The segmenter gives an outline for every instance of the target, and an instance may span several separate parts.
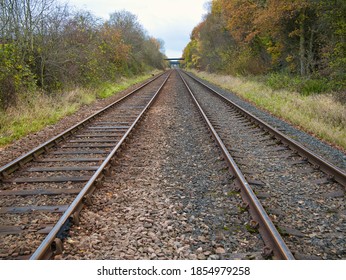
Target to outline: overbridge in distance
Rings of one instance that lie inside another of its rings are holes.
[[[166,58],[163,60],[174,61],[184,60],[184,58]]]
[[[180,62],[178,62],[184,60],[184,58],[166,58],[163,60],[169,61],[171,69],[172,68],[179,68],[180,64]]]

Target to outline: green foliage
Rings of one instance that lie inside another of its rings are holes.
[[[164,69],[163,56],[163,42],[146,35],[146,31],[139,24],[135,16],[125,11],[114,13],[110,22],[102,22],[89,12],[73,11],[69,10],[68,6],[59,6],[56,1],[38,0],[15,1],[16,5],[8,5],[0,2],[0,147],[31,132],[37,131],[48,125],[56,122],[65,116],[73,113],[83,105],[92,103],[96,98],[106,98],[150,76],[141,74],[153,69]],[[124,27],[125,23],[132,28]]]
[[[262,74],[265,70],[260,60],[250,48],[248,48],[240,51],[236,51],[232,52],[231,59],[232,63],[228,64],[225,73],[230,73],[234,75],[251,75]]]
[[[17,95],[20,90],[31,90],[35,89],[35,81],[34,77],[27,64],[21,64],[20,59],[20,54],[18,50],[14,44],[2,44],[0,47],[0,108],[6,108],[16,103],[17,99]]]
[[[245,224],[245,227],[248,232],[252,234],[258,234],[259,232],[257,228],[254,228],[249,225],[250,224]]]
[[[272,88],[272,89],[277,90],[277,89],[290,88],[292,83],[291,77],[288,75],[277,73],[273,73],[269,75],[266,81],[266,84]]]
[[[305,82],[303,79],[299,92],[304,95],[310,95],[316,93],[321,93],[326,92],[331,90],[331,88],[327,80],[322,78],[320,79],[305,79]]]
[[[295,75],[295,76],[289,74],[283,73],[272,73],[264,77],[268,86],[275,90],[282,89],[292,90],[298,92],[304,96],[337,90],[337,88],[333,82],[329,82],[326,78],[308,78]]]

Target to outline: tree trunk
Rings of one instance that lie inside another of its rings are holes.
[[[314,64],[314,60],[313,62],[314,56],[313,57],[314,35],[315,31],[312,27],[311,30],[311,31],[309,43],[309,47],[307,57],[307,68],[306,70],[308,75],[309,75],[313,72]]]
[[[45,62],[43,56],[41,56],[40,71],[40,76],[41,88],[44,89],[44,68],[45,64],[44,64]]]
[[[306,53],[305,46],[305,27],[304,22],[305,12],[303,11],[300,17],[300,41],[299,48],[300,66],[300,72],[301,76],[304,76],[306,74],[305,59],[305,51]]]

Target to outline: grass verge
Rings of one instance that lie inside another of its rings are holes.
[[[67,92],[54,94],[50,96],[37,92],[25,97],[18,101],[17,106],[9,108],[5,111],[0,111],[0,148],[15,140],[42,129],[46,126],[57,122],[64,117],[75,113],[81,106],[90,104],[96,100],[106,98],[118,93],[132,85],[143,81],[151,77],[152,72],[143,75],[130,78],[123,78],[119,81],[115,83],[106,83],[99,85],[95,88],[77,88]]]
[[[303,95],[293,91],[285,90],[277,90],[273,89],[265,83],[251,78],[227,76],[191,70],[196,75],[225,89],[233,92],[239,96],[255,104],[259,107],[268,111],[274,115],[287,121],[309,133],[346,151],[346,110],[345,105],[336,94],[331,93],[308,95]]]

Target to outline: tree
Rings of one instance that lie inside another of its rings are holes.
[[[212,71],[221,71],[229,73],[252,74],[265,73],[269,71],[286,71],[309,78],[313,76],[319,77],[324,76],[337,80],[340,85],[345,85],[345,73],[344,69],[346,48],[345,38],[346,32],[346,6],[345,1],[337,0],[333,1],[319,0],[289,0],[285,1],[277,0],[212,0],[208,14],[200,24],[195,27],[193,32],[199,35],[192,35],[190,43],[185,48],[186,57],[188,57],[187,66],[205,69]],[[198,56],[197,63],[192,63],[192,55]]]
[[[26,91],[39,87],[47,92],[51,92],[72,85],[87,85],[114,78],[123,75],[136,74],[150,67],[163,67],[163,55],[160,51],[163,47],[163,43],[157,39],[147,36],[146,32],[137,20],[136,16],[126,11],[114,12],[111,16],[109,21],[103,22],[87,11],[78,11],[74,12],[66,5],[58,4],[56,0],[0,0],[0,107],[7,107],[14,103],[19,96],[24,96]]]
[[[110,15],[110,19],[107,22],[108,25],[121,34],[122,34],[122,38],[125,44],[131,46],[131,50],[129,54],[130,56],[130,60],[127,65],[133,70],[131,71],[137,72],[141,71],[140,62],[143,57],[143,51],[142,47],[145,40],[145,32],[143,28],[138,21],[135,15],[127,11],[123,11],[115,12]]]

